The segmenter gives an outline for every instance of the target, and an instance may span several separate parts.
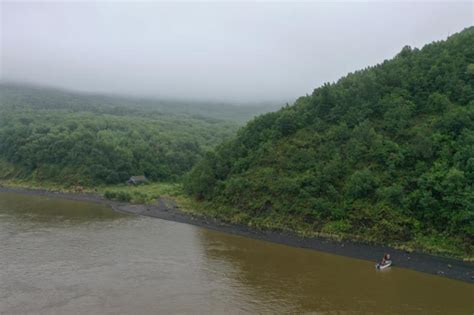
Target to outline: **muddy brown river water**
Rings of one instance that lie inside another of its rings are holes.
[[[474,285],[467,283],[394,267],[385,271],[376,271],[372,262],[365,261],[281,245],[208,230],[185,224],[144,217],[120,214],[103,205],[41,196],[29,196],[12,193],[0,193],[0,314],[64,314],[75,313],[99,314],[277,313],[368,314],[474,314]]]

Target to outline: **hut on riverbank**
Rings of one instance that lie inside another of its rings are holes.
[[[127,182],[128,184],[133,185],[137,185],[144,184],[148,182],[147,178],[144,176],[132,176]]]

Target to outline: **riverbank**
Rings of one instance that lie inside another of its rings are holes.
[[[116,211],[140,215],[189,224],[213,230],[296,247],[310,249],[360,259],[376,262],[386,252],[390,252],[395,266],[463,281],[474,283],[474,263],[415,252],[410,253],[384,246],[347,241],[339,241],[323,238],[304,238],[292,233],[287,232],[265,231],[254,229],[244,225],[224,223],[214,219],[183,212],[173,200],[168,198],[159,198],[155,204],[134,204],[106,199],[95,193],[82,193],[60,192],[46,190],[15,187],[0,187],[0,192],[8,192],[32,195],[40,195],[67,199],[100,203],[108,205]]]

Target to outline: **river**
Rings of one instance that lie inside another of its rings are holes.
[[[263,313],[396,314],[472,314],[474,310],[474,285],[463,282],[394,267],[385,271],[375,271],[373,262],[365,261],[260,241],[208,230],[185,224],[151,218],[120,214],[104,205],[39,196],[29,196],[12,193],[0,193],[0,314],[30,314],[99,313],[104,314]]]

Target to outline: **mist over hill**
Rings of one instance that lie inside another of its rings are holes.
[[[285,102],[235,103],[214,102],[198,100],[194,101],[174,99],[166,99],[97,93],[73,91],[49,86],[45,86],[16,82],[2,81],[0,85],[0,106],[15,109],[21,108],[44,109],[68,109],[74,111],[112,112],[116,114],[136,114],[140,112],[148,114],[157,114],[193,116],[198,119],[207,119],[226,120],[238,123],[243,123],[259,114],[279,109]]]
[[[236,103],[271,102],[292,102],[295,98],[328,81],[334,81],[349,71],[380,62],[393,55],[404,45],[420,46],[436,39],[444,38],[472,23],[473,6],[471,1],[397,1],[345,2],[333,1],[289,1],[281,2],[259,1],[226,1],[222,3],[198,1],[130,1],[126,2],[88,1],[55,1],[51,2],[4,1],[0,2],[2,49],[0,56],[1,79],[55,86],[69,89],[99,93],[114,93],[138,96],[151,96],[161,99],[183,99],[187,101],[220,101]]]

